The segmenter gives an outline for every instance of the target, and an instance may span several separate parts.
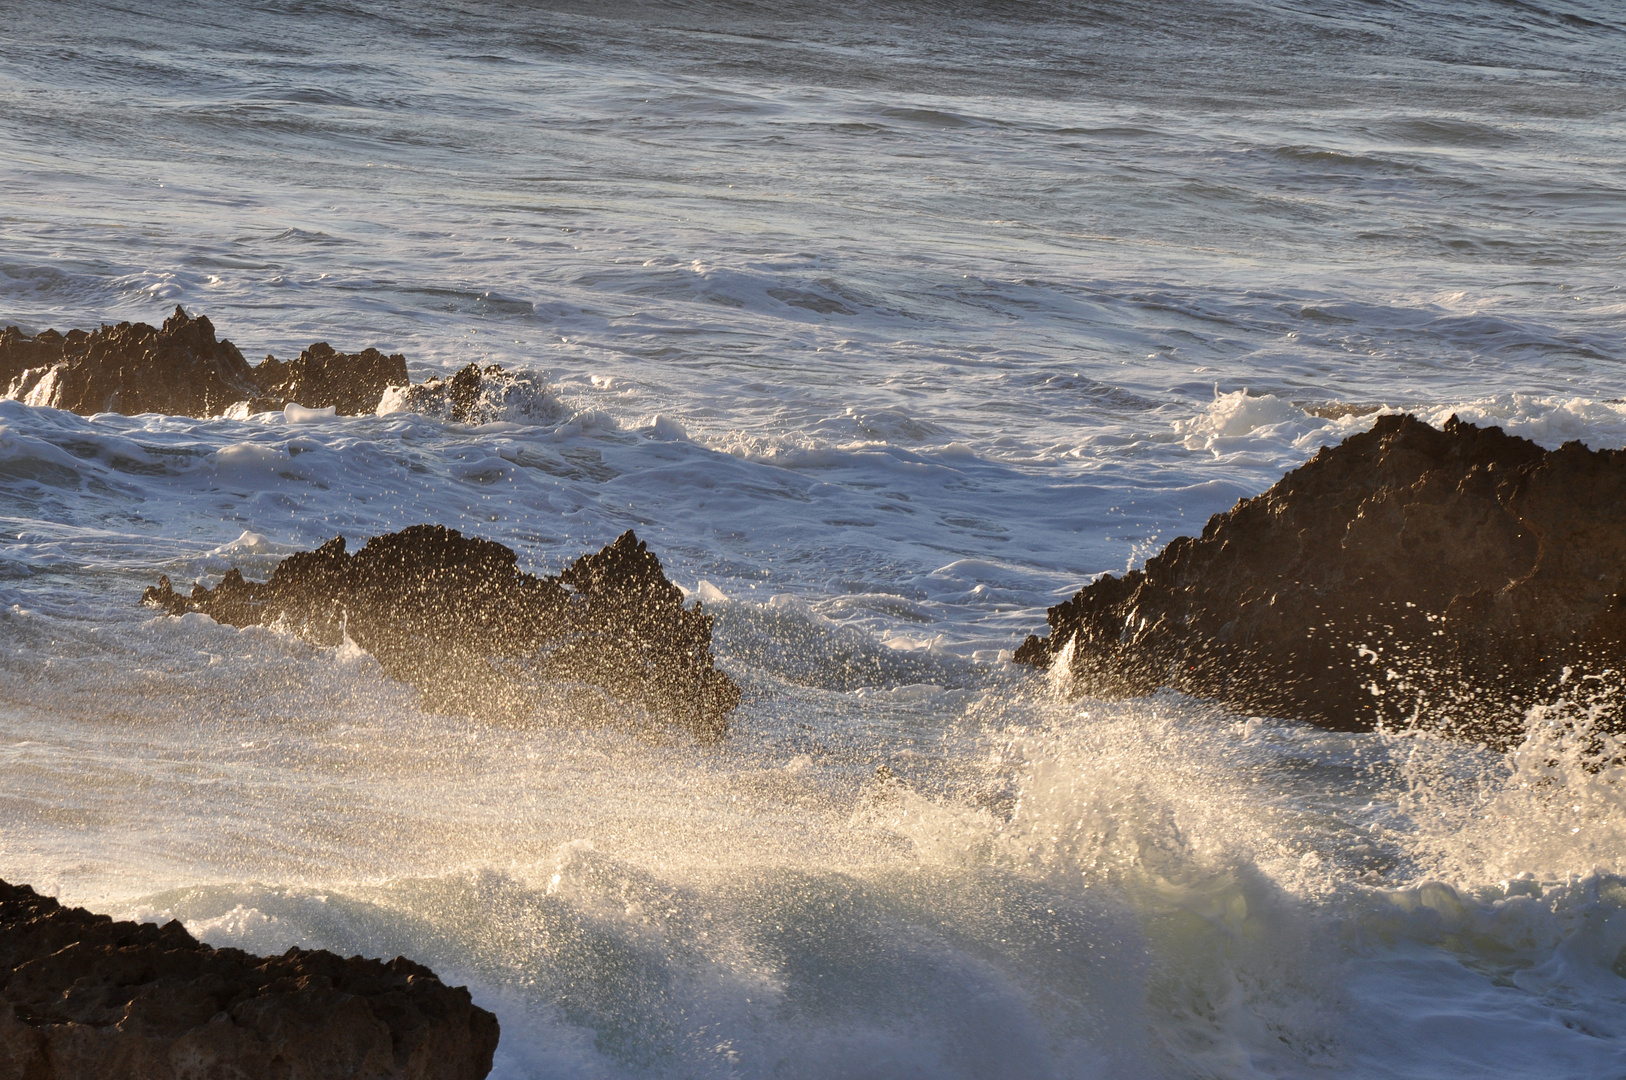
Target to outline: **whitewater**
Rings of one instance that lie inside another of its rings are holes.
[[[1389,410],[1497,424],[1544,445],[1626,446],[1626,19],[1605,0],[1279,3],[758,3],[739,0],[389,4],[349,0],[55,6],[0,1],[0,322],[34,332],[203,313],[252,360],[312,344],[405,353],[414,379],[497,362],[529,379],[472,425],[381,407],[379,416],[87,417],[0,400],[0,877],[118,917],[181,921],[204,941],[266,953],[297,946],[423,961],[502,1019],[494,1077],[1618,1077],[1626,1075],[1626,774],[1586,769],[1541,710],[1511,753],[1401,732],[1343,735],[1171,695],[1097,702],[1009,661],[1011,649],[1094,574],[1123,571]],[[619,707],[563,698],[516,725],[427,713],[363,651],[138,607],[146,585],[266,574],[286,554],[428,522],[507,543],[527,570],[550,574],[632,528],[716,623],[716,654],[746,696],[721,747],[662,732]]]

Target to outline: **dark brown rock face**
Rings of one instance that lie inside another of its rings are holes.
[[[357,354],[338,353],[325,343],[316,343],[287,364],[269,356],[259,366],[251,366],[232,342],[216,339],[213,325],[205,316],[190,317],[179,307],[160,329],[141,323],[104,326],[93,332],[74,330],[62,335],[51,329],[29,338],[12,326],[0,331],[0,395],[79,413],[116,412],[132,415],[149,412],[202,417],[220,415],[233,405],[245,401],[253,411],[283,408],[289,402],[316,409],[334,405],[341,415],[373,413],[387,387],[409,383],[404,357],[369,349]]]
[[[263,398],[250,404],[251,411],[279,408],[291,402],[309,408],[334,407],[339,415],[360,415],[374,413],[384,392],[389,386],[405,386],[410,382],[403,354],[386,355],[371,347],[355,354],[338,353],[324,341],[312,345],[292,361],[284,363],[269,355],[253,372]]]
[[[698,606],[684,608],[681,591],[665,578],[659,560],[629,531],[597,553],[580,558],[558,577],[538,577],[517,570],[517,554],[503,545],[436,526],[422,525],[372,539],[352,556],[342,538],[283,560],[266,583],[246,581],[234,568],[213,590],[197,585],[189,597],[175,593],[166,577],[142,599],[177,615],[197,611],[234,626],[283,623],[318,644],[337,645],[345,634],[379,661],[386,674],[419,687],[427,706],[439,711],[515,717],[531,708],[536,677],[584,682],[641,705],[708,742],[721,738],[741,692],[715,665],[710,647],[712,618]]]
[[[29,888],[0,882],[0,1080],[224,1080],[324,1080],[338,1076],[360,1080],[482,1080],[490,1070],[500,1031],[494,1015],[473,1005],[467,989],[446,987],[431,971],[402,957],[388,963],[296,949],[269,959],[198,943],[177,921],[161,926],[118,921],[39,896]]]
[[[1102,696],[1136,695],[1165,685],[1248,712],[1299,718],[1344,731],[1417,722],[1500,744],[1519,736],[1524,709],[1551,698],[1566,675],[1573,694],[1583,672],[1591,682],[1618,682],[1626,660],[1626,451],[1592,451],[1575,441],[1551,452],[1499,430],[1450,420],[1441,431],[1408,416],[1389,416],[1290,473],[1265,493],[1212,518],[1200,537],[1175,539],[1141,571],[1102,577],[1048,612],[1049,638],[1028,637],[1014,659],[1043,668],[1067,654],[1077,690]]]
[[[131,415],[148,412],[198,416],[218,415],[233,403],[260,393],[251,367],[233,343],[215,338],[214,328],[206,317],[189,318],[179,307],[160,329],[144,324],[121,323],[91,332],[73,330],[64,336],[51,329],[29,338],[12,326],[0,331],[0,385],[8,396],[88,415],[104,411]]]

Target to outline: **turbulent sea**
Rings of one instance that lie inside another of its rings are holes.
[[[536,390],[470,426],[403,412],[357,418],[91,416],[0,401],[0,876],[121,917],[182,920],[201,939],[267,953],[294,945],[424,961],[501,1016],[498,1078],[1623,1077],[1626,1053],[1626,775],[1582,770],[1533,713],[1530,742],[1508,754],[1396,732],[1342,735],[1170,695],[1102,703],[1009,663],[1010,650],[1091,575],[1129,567],[1390,409],[1497,424],[1544,444],[1626,445],[1626,14],[1606,0],[1057,3],[315,2],[59,5],[0,0],[0,321],[32,332],[201,312],[252,359],[312,344],[404,352],[417,379],[479,361],[534,372]],[[716,619],[718,661],[746,691],[725,744],[702,747],[611,707],[558,706],[508,726],[425,712],[364,653],[137,607],[146,584],[265,575],[285,553],[423,522],[502,541],[543,574],[633,528]]]

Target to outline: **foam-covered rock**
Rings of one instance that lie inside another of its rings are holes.
[[[480,424],[501,421],[551,421],[563,419],[566,411],[547,386],[531,373],[511,371],[494,364],[483,367],[471,362],[448,378],[432,377],[419,384],[391,387],[378,406],[379,413],[412,412],[465,424]]]
[[[1248,712],[1297,718],[1348,731],[1421,722],[1499,744],[1519,736],[1527,709],[1560,693],[1600,695],[1626,666],[1626,451],[1592,451],[1575,441],[1551,452],[1498,429],[1449,420],[1441,431],[1410,416],[1385,416],[1370,430],[1324,450],[1264,493],[1210,519],[1200,538],[1179,537],[1137,572],[1103,576],[1048,612],[1049,636],[1029,636],[1014,659],[1044,668],[1065,659],[1077,691],[1100,696],[1137,695],[1168,686]]]
[[[599,687],[711,742],[722,737],[741,692],[715,665],[711,650],[711,619],[698,604],[686,609],[681,591],[664,576],[659,560],[630,530],[597,553],[582,557],[557,577],[541,577],[518,571],[516,552],[498,543],[437,526],[422,525],[375,538],[351,555],[342,537],[283,560],[266,583],[249,581],[233,568],[213,590],[198,584],[187,597],[176,593],[166,577],[142,599],[175,615],[197,611],[234,626],[281,624],[320,644],[338,645],[345,635],[377,659],[387,674],[418,687],[427,706],[438,711],[516,717],[532,708],[538,679],[575,681]]]
[[[387,962],[298,949],[270,958],[199,944],[178,921],[162,926],[119,921],[37,895],[31,888],[0,882],[0,1080],[185,1080],[217,1076],[246,1080],[285,1080],[345,1077],[357,1080],[480,1080],[488,1074],[500,1034],[496,1016],[474,1005],[466,988],[445,986],[430,970],[403,957]]]

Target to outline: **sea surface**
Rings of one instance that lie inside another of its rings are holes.
[[[121,917],[180,918],[203,940],[271,953],[294,945],[424,961],[501,1016],[495,1078],[1626,1077],[1626,774],[1586,771],[1538,710],[1528,743],[1508,754],[1396,732],[1343,735],[1169,695],[1113,703],[1078,698],[1008,657],[1053,605],[1105,570],[1119,573],[1390,409],[1497,424],[1546,445],[1626,446],[1626,8],[1604,0],[993,2],[215,2],[50,4],[0,0],[0,321],[31,332],[204,313],[249,356],[290,357],[314,341],[405,352],[415,379],[489,362],[533,373],[537,388],[468,426],[405,412],[357,418],[89,416],[0,401],[0,876]],[[633,529],[716,620],[718,661],[746,691],[725,744],[702,747],[611,704],[550,706],[511,726],[428,713],[364,653],[137,607],[145,585],[266,574],[286,553],[423,522],[503,541],[540,574]]]

